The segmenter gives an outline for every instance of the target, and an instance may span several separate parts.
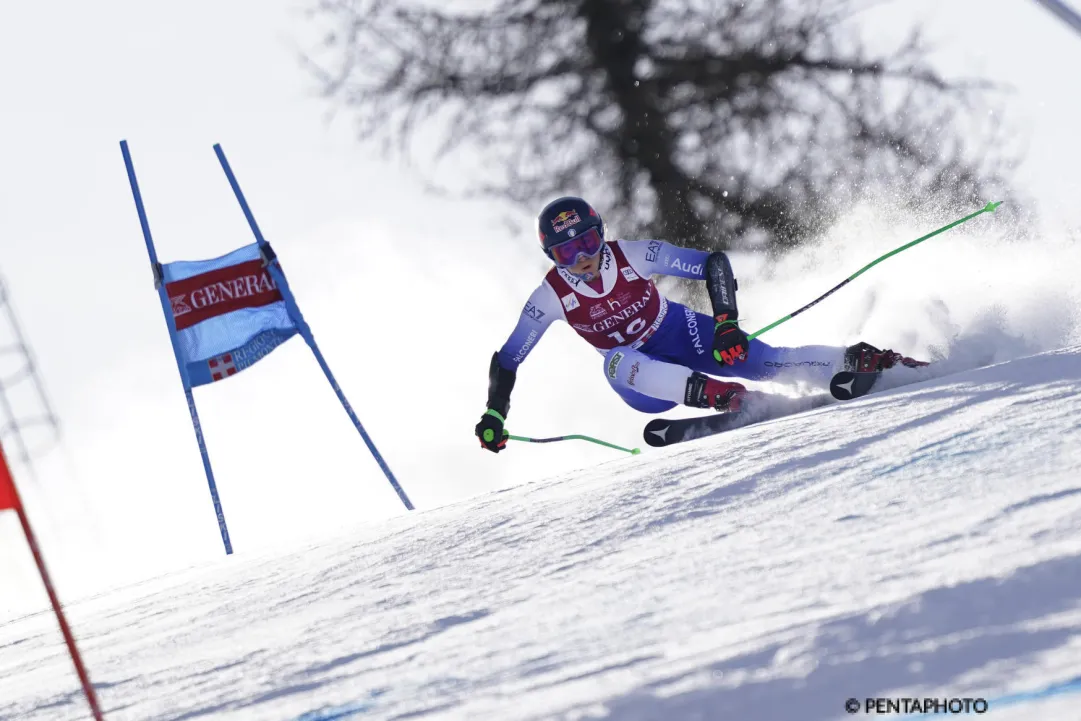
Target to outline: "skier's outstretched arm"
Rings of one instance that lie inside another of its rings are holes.
[[[682,247],[660,240],[620,240],[619,245],[634,270],[643,277],[648,278],[655,274],[676,276],[684,278],[702,280],[706,278],[705,273],[706,262],[711,253],[704,251]]]
[[[497,453],[506,446],[504,423],[509,412],[511,392],[515,383],[517,370],[552,322],[558,318],[565,318],[561,304],[553,289],[545,281],[534,292],[524,306],[515,328],[500,350],[494,353],[490,363],[487,408],[474,430],[483,448]]]

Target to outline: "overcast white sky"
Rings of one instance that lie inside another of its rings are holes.
[[[418,507],[423,508],[612,458],[612,452],[575,443],[518,447],[497,456],[479,451],[471,429],[484,406],[488,358],[507,333],[544,267],[529,232],[515,238],[477,221],[497,206],[426,198],[417,177],[354,142],[344,117],[327,123],[327,110],[294,56],[310,30],[299,3],[288,0],[192,0],[182,4],[137,0],[3,3],[0,17],[0,264],[65,430],[70,465],[47,459],[41,488],[19,480],[48,541],[47,552],[74,593],[92,574],[89,549],[109,548],[105,566],[127,576],[220,558],[220,542],[119,151],[118,140],[129,139],[160,256],[165,260],[211,258],[252,240],[210,146],[221,141],[265,235],[274,244],[314,333],[360,417]],[[258,550],[403,511],[298,338],[237,378],[195,392],[237,552]],[[889,39],[919,19],[927,22],[945,70],[986,73],[1017,88],[1008,98],[1010,120],[1029,138],[1028,158],[1017,178],[1040,201],[1052,234],[1080,226],[1081,106],[1070,74],[1081,65],[1081,39],[1034,2],[1023,0],[908,1],[868,13],[869,38]],[[519,378],[509,425],[512,432],[537,436],[582,432],[635,446],[644,416],[626,409],[602,380],[598,356],[559,327],[542,343]],[[0,612],[16,588],[35,587],[10,513],[0,519]]]

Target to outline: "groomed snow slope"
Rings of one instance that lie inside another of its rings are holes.
[[[820,721],[845,717],[844,700],[877,696],[986,697],[992,719],[1081,719],[1081,697],[1069,683],[1081,675],[1081,346],[906,386],[849,403],[642,455],[362,529],[355,536],[282,555],[244,556],[70,606],[71,617],[110,720],[406,718],[491,719],[703,719]],[[51,615],[41,614],[0,626],[0,720],[43,721],[89,718]]]

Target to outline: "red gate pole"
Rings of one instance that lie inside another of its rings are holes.
[[[99,703],[77,647],[74,636],[64,614],[62,606],[56,593],[35,536],[24,509],[1,446],[0,447],[0,510],[9,509],[15,510],[46,590],[89,705],[95,721],[104,721]]]

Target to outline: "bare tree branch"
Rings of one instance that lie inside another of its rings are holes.
[[[354,115],[358,137],[411,162],[423,159],[432,178],[449,165],[458,193],[495,196],[533,207],[557,194],[580,193],[593,199],[625,234],[647,234],[702,248],[722,248],[759,243],[788,248],[816,235],[853,203],[883,192],[909,199],[933,198],[943,207],[983,200],[988,192],[1008,193],[1007,177],[1013,162],[993,147],[1006,135],[1000,124],[985,124],[980,146],[962,140],[967,128],[982,125],[997,86],[979,79],[947,79],[927,62],[929,48],[917,28],[895,48],[868,52],[859,35],[857,21],[870,5],[854,0],[494,0],[487,12],[449,10],[412,0],[320,0],[312,14],[330,27],[324,42],[303,60],[326,97]]]

